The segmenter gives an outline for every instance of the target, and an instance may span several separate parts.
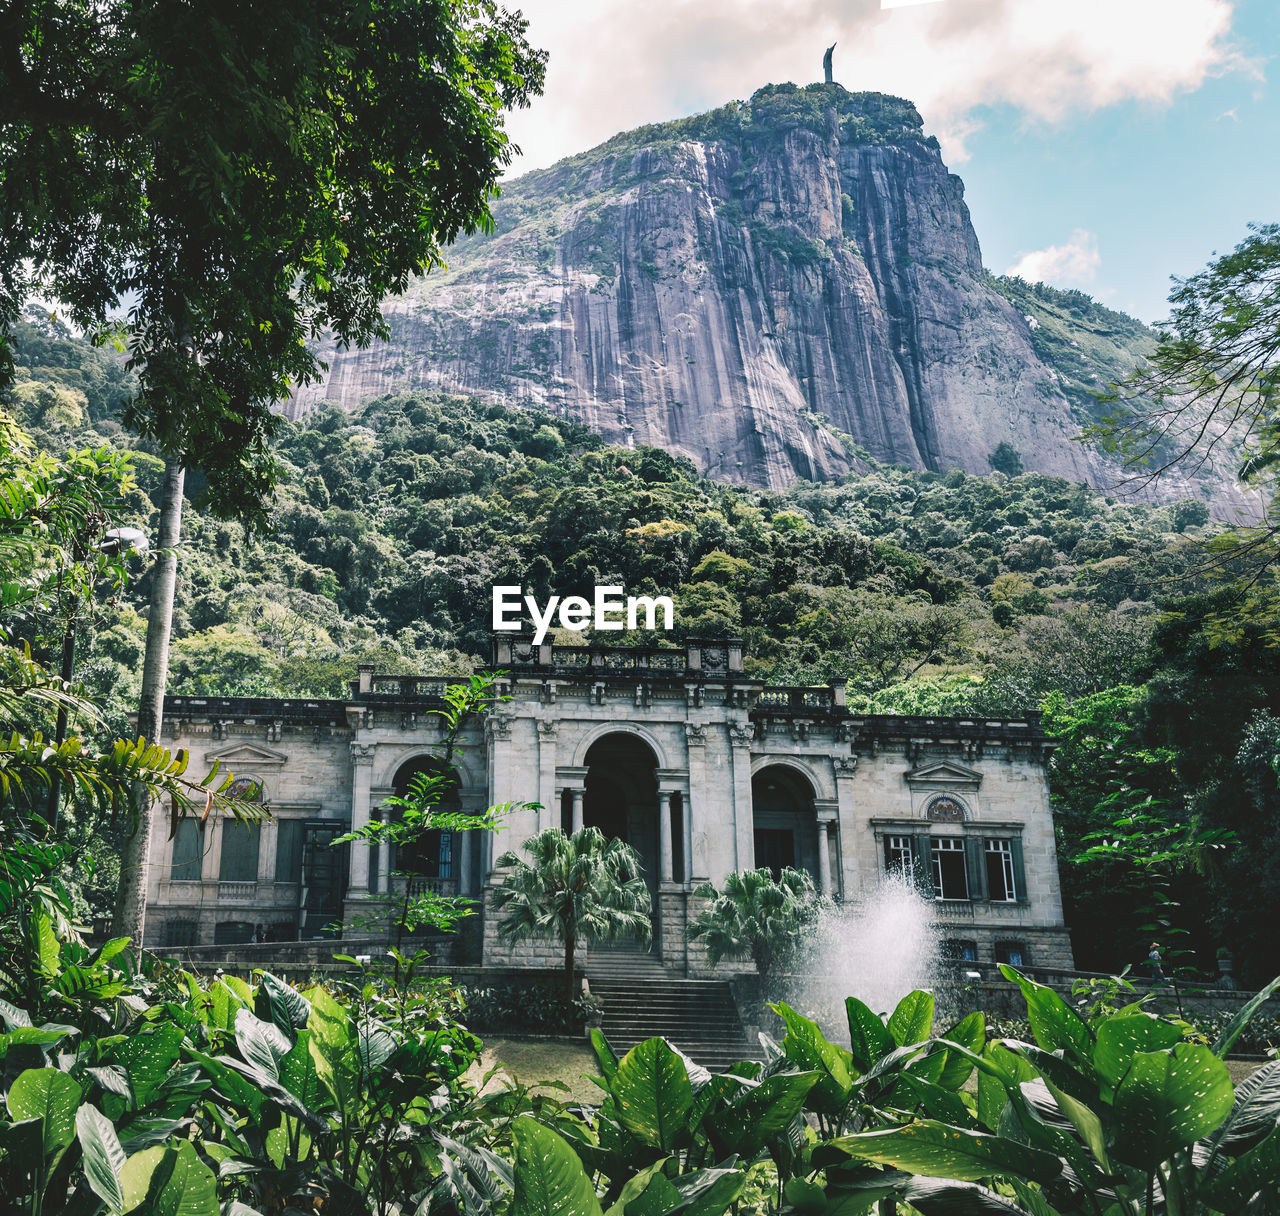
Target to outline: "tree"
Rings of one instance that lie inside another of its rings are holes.
[[[1190,278],[1178,280],[1170,297],[1171,317],[1156,328],[1159,343],[1149,359],[1106,398],[1113,412],[1085,433],[1106,450],[1123,454],[1136,486],[1145,484],[1176,467],[1191,475],[1226,460],[1238,462],[1238,479],[1245,484],[1273,486],[1280,459],[1280,224],[1253,225],[1248,236],[1233,249]],[[1275,562],[1280,534],[1280,512],[1273,495],[1262,526],[1241,528],[1215,547],[1222,562],[1247,557],[1255,571]]]
[[[387,331],[378,306],[387,294],[404,290],[412,275],[443,265],[442,247],[460,233],[491,226],[488,201],[512,152],[501,114],[540,91],[546,58],[524,41],[526,22],[488,0],[379,0],[319,5],[303,0],[233,6],[202,0],[177,7],[151,0],[64,6],[21,0],[0,15],[0,209],[8,226],[0,265],[0,388],[13,375],[10,326],[28,295],[55,298],[75,323],[101,340],[126,338],[140,387],[125,420],[160,443],[166,462],[138,732],[156,739],[162,718],[185,472],[198,468],[216,510],[257,520],[280,471],[268,445],[276,424],[270,406],[321,373],[314,341],[328,331],[339,345],[364,344]],[[117,932],[141,933],[149,817],[129,841],[116,914]],[[127,323],[112,311],[129,300]]]
[[[988,461],[991,470],[1013,477],[1022,475],[1025,471],[1020,454],[1014,446],[1007,441],[1003,441],[989,454]]]
[[[713,968],[726,958],[751,959],[763,983],[767,986],[774,967],[794,950],[806,928],[814,922],[821,902],[809,873],[789,867],[782,869],[777,879],[767,868],[729,873],[721,892],[710,883],[703,883],[693,894],[706,902],[686,931],[689,940],[703,942]]]
[[[588,826],[569,836],[558,828],[547,828],[529,839],[522,847],[531,860],[526,861],[512,850],[500,856],[495,866],[509,871],[494,893],[494,907],[503,914],[498,936],[513,943],[535,936],[547,936],[564,944],[565,996],[573,1000],[575,955],[578,942],[607,941],[633,936],[647,942],[652,935],[650,894],[642,878],[640,860],[634,848],[618,838],[606,838],[598,828]]]
[[[117,556],[106,553],[91,541],[108,533],[117,492],[128,483],[128,471],[114,454],[74,453],[66,462],[31,454],[23,436],[0,412],[0,977],[8,991],[30,997],[38,988],[43,960],[58,938],[75,939],[72,898],[65,880],[66,870],[78,858],[66,832],[57,830],[59,791],[69,792],[83,817],[126,819],[145,818],[151,797],[168,798],[173,827],[182,815],[206,816],[215,809],[241,817],[257,817],[256,807],[223,797],[231,779],[214,768],[202,781],[186,776],[187,758],[143,741],[116,740],[99,749],[88,736],[104,725],[96,707],[73,687],[65,670],[60,676],[32,657],[30,645],[17,643],[12,627],[36,630],[42,608],[52,602],[56,642],[66,669],[68,650],[65,635],[103,586],[118,586],[125,574]]]

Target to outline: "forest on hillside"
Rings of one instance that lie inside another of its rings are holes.
[[[589,593],[599,583],[676,597],[676,636],[743,636],[752,673],[776,685],[847,679],[851,705],[868,712],[1020,714],[1039,711],[1060,745],[1050,766],[1068,917],[1080,966],[1113,971],[1142,958],[1153,931],[1184,944],[1188,963],[1214,973],[1216,949],[1230,948],[1247,983],[1280,972],[1280,944],[1264,928],[1280,910],[1280,881],[1272,872],[1280,794],[1272,762],[1280,748],[1280,607],[1263,582],[1244,594],[1205,568],[1203,544],[1216,530],[1200,500],[1153,506],[1109,498],[1062,479],[1018,472],[1017,453],[994,452],[990,477],[880,467],[828,484],[799,483],[783,493],[726,485],[700,478],[690,463],[657,449],[612,447],[585,429],[547,415],[454,397],[415,395],[375,398],[352,416],[334,408],[279,427],[275,452],[287,475],[264,528],[255,532],[201,508],[199,477],[190,478],[169,687],[173,693],[341,696],[361,660],[403,673],[464,673],[487,660],[492,585],[517,583],[539,596]],[[35,315],[17,328],[18,377],[8,407],[45,452],[106,445],[129,453],[135,475],[129,523],[153,528],[163,461],[118,421],[130,383],[116,354],[93,349]],[[141,562],[137,580],[83,633],[76,674],[121,731],[138,692],[149,581]],[[49,656],[59,634],[54,620],[31,623],[32,648]]]

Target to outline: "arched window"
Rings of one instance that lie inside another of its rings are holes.
[[[941,795],[932,799],[927,805],[925,815],[928,820],[936,822],[951,823],[959,823],[965,820],[965,809],[959,800],[949,795]]]

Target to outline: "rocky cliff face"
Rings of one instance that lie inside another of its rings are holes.
[[[296,415],[325,397],[349,406],[372,394],[418,387],[444,388],[539,406],[586,424],[616,443],[651,443],[686,455],[715,477],[781,487],[799,477],[825,479],[858,467],[862,455],[911,467],[989,472],[989,455],[1003,441],[1015,447],[1027,468],[1109,487],[1117,477],[1092,450],[1072,441],[1081,421],[1082,380],[1103,379],[1085,351],[1066,373],[1051,367],[1035,350],[1035,319],[985,272],[959,178],[949,173],[913,106],[897,99],[819,85],[769,87],[743,105],[623,135],[588,153],[514,182],[495,208],[498,232],[455,245],[448,274],[430,275],[386,308],[393,339],[365,352],[328,352],[331,375],[290,404]],[[1103,343],[1107,376],[1128,365],[1142,340],[1129,333]]]

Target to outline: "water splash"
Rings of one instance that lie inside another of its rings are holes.
[[[907,878],[887,874],[859,906],[829,906],[821,912],[815,933],[792,972],[792,1004],[816,1018],[827,1033],[847,1041],[848,1035],[843,999],[854,995],[877,1013],[890,1013],[903,996],[916,989],[933,989],[937,984],[940,947],[933,901],[922,898]]]

